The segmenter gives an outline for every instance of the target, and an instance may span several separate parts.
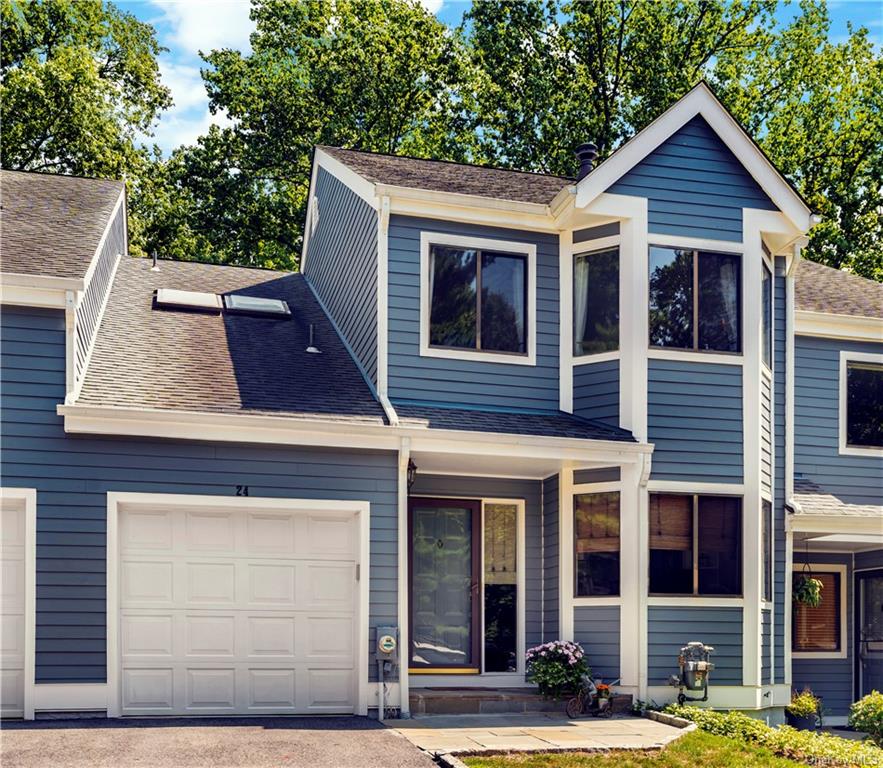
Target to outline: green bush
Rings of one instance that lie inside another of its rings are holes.
[[[739,712],[721,712],[689,706],[670,705],[663,711],[694,722],[704,731],[757,744],[766,748],[777,755],[812,765],[822,765],[840,768],[883,768],[883,751],[870,743],[851,740],[827,734],[808,731],[799,731],[787,726],[771,727],[759,720]]]
[[[878,746],[883,747],[883,694],[878,691],[872,691],[871,693],[852,705],[848,722],[851,727],[868,733],[870,737]]]
[[[790,705],[785,708],[787,712],[796,717],[807,717],[819,714],[820,704],[819,700],[810,690],[806,689],[798,695],[792,697]]]

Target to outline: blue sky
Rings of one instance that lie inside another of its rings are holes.
[[[224,124],[224,115],[212,116],[208,110],[206,93],[200,76],[201,60],[197,51],[225,47],[248,50],[250,33],[254,27],[249,18],[249,3],[244,0],[124,0],[116,4],[155,26],[160,43],[169,50],[160,59],[163,81],[171,89],[175,105],[162,115],[152,139],[167,153],[179,145],[194,143],[197,137],[205,133],[211,123]],[[877,47],[883,46],[883,2],[879,0],[829,0],[828,6],[832,21],[831,38],[836,41],[847,36],[847,23],[868,28]],[[446,24],[457,25],[470,4],[468,0],[421,0],[424,6]],[[796,3],[791,7],[784,7],[778,16],[784,22],[796,13]]]

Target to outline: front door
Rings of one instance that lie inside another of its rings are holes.
[[[883,690],[883,569],[856,573],[856,628],[857,650],[856,655],[858,698],[865,696],[873,690]]]
[[[410,671],[480,673],[481,653],[480,641],[481,625],[480,601],[481,527],[481,506],[479,501],[416,498],[410,501],[410,526],[411,560],[410,566],[411,630],[409,665]]]

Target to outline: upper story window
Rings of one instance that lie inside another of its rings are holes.
[[[841,352],[840,406],[840,451],[862,453],[870,451],[878,452],[883,446],[883,356],[879,355]]]
[[[741,498],[736,497],[674,494],[651,494],[649,508],[649,593],[662,595],[708,596],[713,595],[737,596],[742,594],[742,548],[741,544],[742,516]]]
[[[579,356],[617,350],[619,346],[619,252],[618,247],[581,254],[575,256],[573,297],[574,315],[574,355]]]
[[[770,369],[772,365],[772,349],[773,343],[772,336],[773,332],[772,323],[772,288],[773,284],[772,273],[765,263],[762,268],[762,316],[763,326],[762,359],[764,364]]]
[[[656,246],[650,246],[649,318],[650,346],[695,350],[737,353],[741,351],[741,258],[739,254],[718,253]]]
[[[423,232],[422,236],[421,319],[421,355],[529,364],[533,362],[535,343],[534,315],[535,249],[534,245]]]

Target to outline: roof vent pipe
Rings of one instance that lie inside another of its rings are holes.
[[[154,250],[152,254],[152,264],[151,271],[158,272],[159,270],[158,263],[158,259],[157,252]]]
[[[311,323],[309,326],[309,344],[305,351],[311,354],[321,354],[321,350],[318,349],[314,344],[314,324]]]
[[[593,169],[595,161],[598,155],[598,148],[594,143],[589,142],[581,144],[575,151],[575,155],[579,161],[579,169],[577,177],[577,182],[586,177]]]

